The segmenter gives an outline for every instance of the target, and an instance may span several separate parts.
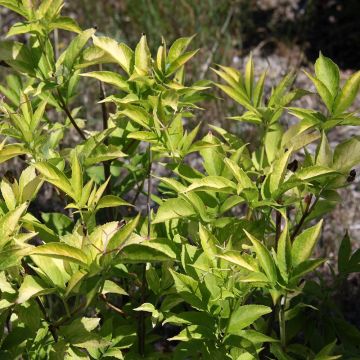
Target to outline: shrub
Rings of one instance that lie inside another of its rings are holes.
[[[16,12],[25,19],[11,27],[7,37],[19,36],[24,41],[5,40],[0,43],[0,61],[12,69],[1,89],[1,164],[17,157],[22,160],[19,179],[6,173],[1,182],[0,223],[1,359],[140,359],[318,359],[355,358],[359,357],[360,331],[344,319],[334,296],[351,273],[359,271],[360,251],[352,252],[349,236],[345,235],[340,247],[337,266],[326,260],[312,256],[322,229],[322,219],[341,199],[337,191],[355,179],[355,168],[360,162],[360,138],[352,137],[334,147],[329,144],[328,133],[337,126],[358,125],[360,118],[349,110],[359,90],[360,71],[351,76],[341,86],[338,66],[321,54],[315,64],[315,75],[307,74],[324,104],[325,111],[295,107],[293,103],[301,97],[315,94],[293,87],[295,75],[290,73],[266,95],[264,91],[266,71],[255,81],[253,61],[250,57],[244,72],[221,65],[214,70],[224,82],[215,85],[244,108],[244,112],[232,120],[252,123],[258,130],[258,144],[249,144],[238,136],[210,124],[211,131],[199,141],[200,124],[192,126],[200,104],[206,106],[212,84],[206,80],[187,84],[184,66],[197,52],[189,49],[192,38],[179,38],[168,48],[164,39],[153,59],[144,34],[134,50],[112,38],[96,36],[95,29],[81,30],[74,20],[61,15],[63,0],[45,0],[36,6],[30,1],[0,0],[0,4]],[[100,86],[102,116],[102,130],[90,130],[74,103],[82,97],[76,91],[79,81],[89,81],[89,86]],[[62,212],[40,213],[36,199],[45,183],[51,184],[64,208]],[[57,59],[52,40],[53,29],[75,32],[75,36]],[[192,153],[199,154],[201,164],[195,169],[188,160]],[[331,271],[329,278],[316,271],[326,262]],[[283,120],[284,112],[298,120],[292,126]],[[141,200],[145,196],[146,209],[140,210]],[[106,97],[105,83],[113,92]],[[72,142],[67,138],[73,130]]]

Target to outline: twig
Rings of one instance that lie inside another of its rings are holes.
[[[56,329],[51,323],[51,321],[48,315],[44,306],[39,297],[36,297],[35,300],[43,314],[45,320],[48,324],[48,328],[55,342],[59,341],[58,340],[58,337]]]
[[[59,103],[60,106],[66,114],[70,120],[70,121],[79,134],[82,139],[86,141],[86,137],[82,130],[79,127],[71,114],[70,110],[69,110],[61,93],[59,88],[57,88],[57,91]]]
[[[131,204],[135,205],[136,202],[141,192],[142,192],[145,180],[145,178],[144,178],[141,183],[140,186],[138,183],[138,188],[136,193],[131,203]]]
[[[59,57],[59,42],[58,29],[56,28],[55,27],[53,35],[54,37],[54,45],[55,59],[57,60]]]
[[[126,317],[126,314],[119,308],[108,301],[105,294],[100,294],[100,298],[105,302],[108,307],[119,314],[124,317]]]
[[[312,197],[313,199],[313,194],[309,194],[305,199],[306,203],[306,207],[301,218],[299,222],[295,228],[291,236],[291,240],[292,242],[300,231],[306,219],[313,210],[317,203],[320,197],[320,195],[317,196],[314,201],[312,205],[311,206]]]

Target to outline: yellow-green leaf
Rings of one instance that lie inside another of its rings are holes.
[[[295,267],[310,257],[318,239],[320,235],[323,221],[322,219],[318,224],[307,229],[297,236],[294,241],[292,245],[291,255],[292,259],[292,265]]]

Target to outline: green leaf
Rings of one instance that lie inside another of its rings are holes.
[[[69,245],[64,243],[50,243],[36,247],[35,246],[31,252],[32,255],[36,255],[47,256],[58,259],[62,259],[68,261],[74,262],[86,267],[88,260],[86,255],[83,251],[78,248]]]
[[[331,93],[328,89],[323,82],[309,74],[310,73],[305,72],[305,73],[314,84],[317,90],[318,94],[319,94],[330,113],[332,113],[333,103],[333,97]]]
[[[277,281],[277,274],[275,264],[268,249],[260,242],[254,237],[250,234],[244,229],[243,230],[253,245],[254,247],[255,252],[259,261],[260,265],[264,271],[270,281],[274,283]]]
[[[0,186],[1,194],[4,199],[6,205],[9,210],[14,210],[16,206],[17,200],[10,182],[5,178],[2,179]]]
[[[137,311],[142,311],[152,313],[155,311],[156,311],[156,309],[153,304],[149,303],[145,303],[140,306],[132,310]]]
[[[16,266],[20,266],[21,260],[24,256],[26,256],[31,253],[32,247],[32,246],[27,245],[25,246],[14,246],[8,247],[7,246],[5,250],[0,251],[0,271],[3,271],[9,268]]]
[[[336,97],[339,89],[340,75],[338,66],[329,58],[323,56],[321,51],[319,57],[315,63],[315,73],[317,77],[327,88],[331,94],[333,99]]]
[[[129,118],[141,126],[149,130],[151,130],[151,119],[147,112],[141,108],[140,107],[128,105],[125,109],[118,113]]]
[[[64,53],[60,57],[58,63],[62,60],[64,65],[67,69],[72,70],[74,65],[79,57],[83,48],[91,37],[95,33],[95,29],[90,28],[82,32],[73,39],[69,45]]]
[[[93,355],[92,357],[97,357],[99,349],[103,350],[111,344],[103,338],[96,332],[96,328],[99,326],[100,318],[89,318],[83,317],[74,319],[69,325],[64,325],[60,328],[59,333],[63,338],[64,336],[66,343],[72,344],[78,348],[86,349],[87,352]],[[70,355],[69,353],[70,357],[75,358],[75,355]]]
[[[19,0],[0,0],[0,5],[5,7],[17,13],[26,18],[27,18],[27,10],[24,8]]]
[[[32,117],[30,125],[30,129],[34,132],[43,118],[44,114],[47,104],[47,99],[43,100],[42,100],[38,106]]]
[[[226,85],[218,84],[214,84],[218,87],[223,91],[230,97],[238,103],[247,109],[250,110],[256,114],[257,114],[257,110],[252,106],[248,99],[243,93],[238,90]]]
[[[211,262],[215,262],[216,263],[217,248],[216,247],[217,241],[216,239],[203,225],[199,224],[199,232],[200,242],[204,253]]]
[[[334,104],[334,116],[342,113],[348,109],[354,101],[358,93],[360,85],[360,71],[358,71],[349,78],[346,82],[343,88],[337,97]]]
[[[117,196],[113,195],[106,195],[100,199],[96,207],[97,210],[104,208],[116,207],[123,206],[134,206]]]
[[[333,154],[326,136],[326,135],[325,131],[324,133],[323,131],[321,141],[318,147],[318,149],[316,157],[316,165],[327,167],[332,167],[333,163]]]
[[[229,262],[233,264],[237,265],[250,271],[256,271],[256,268],[255,268],[245,260],[245,259],[239,252],[235,251],[228,251],[221,255],[216,255],[216,256]]]
[[[195,51],[190,51],[185,53],[180,56],[170,64],[169,68],[167,70],[167,76],[169,76],[175,72],[182,66],[192,58],[198,51],[199,50],[193,50]]]
[[[174,285],[177,293],[193,306],[197,308],[202,308],[201,294],[200,292],[199,285],[198,281],[187,275],[175,272],[170,268],[169,270],[174,280]]]
[[[76,69],[80,69],[88,67],[94,65],[106,63],[107,64],[116,63],[116,61],[113,57],[103,50],[93,45],[88,47],[81,53],[77,64],[75,67]]]
[[[70,182],[66,176],[58,169],[53,165],[49,163],[43,162],[39,162],[35,164],[34,163],[34,167],[44,176],[45,180],[52,184],[58,188],[63,191],[72,198],[76,200],[76,196]]]
[[[158,210],[155,218],[153,222],[155,224],[164,222],[168,220],[180,218],[184,218],[196,215],[196,213],[192,205],[188,202],[180,198],[174,199],[169,199],[163,202],[160,206]]]
[[[242,78],[240,72],[232,68],[228,67],[219,66],[221,70],[225,70],[223,71],[217,70],[212,68],[212,69],[215,73],[229,84],[231,88],[233,88],[240,92],[246,99],[247,97],[245,86],[242,81]]]
[[[112,251],[116,249],[120,249],[124,246],[126,242],[135,230],[140,218],[140,214],[137,217],[133,219],[117,231],[110,239],[107,245],[104,246],[104,250],[108,251],[106,252]]]
[[[24,147],[22,144],[8,144],[10,145],[0,146],[0,164],[7,161],[8,160],[19,155],[23,155],[28,153],[28,152]]]
[[[290,282],[298,282],[299,279],[303,277],[307,274],[312,272],[326,261],[326,259],[309,259],[302,262],[297,266],[293,269],[291,276]]]
[[[256,188],[255,184],[249,177],[245,172],[236,162],[228,158],[225,158],[224,161],[225,163],[229,168],[241,186],[242,189],[252,188]]]
[[[175,244],[171,241],[165,238],[160,238],[152,239],[148,240],[140,236],[136,236],[126,247],[126,248],[121,251],[118,256],[121,262],[126,263],[133,263],[156,262],[174,260],[176,259],[178,252]]]
[[[37,277],[28,275],[26,276],[25,276],[23,281],[19,289],[18,297],[16,301],[17,304],[21,304],[33,297],[41,295],[48,294],[54,291],[54,289],[50,289],[46,287],[46,285]]]
[[[341,143],[335,148],[333,158],[333,167],[341,172],[346,173],[351,169],[356,166],[360,163],[360,137],[354,137]]]
[[[54,17],[58,17],[63,6],[64,0],[43,0],[39,5],[35,12],[36,12],[36,18],[40,19],[44,18],[53,20]],[[31,6],[31,1],[30,4]]]
[[[71,163],[72,175],[70,180],[71,186],[74,191],[75,199],[78,203],[79,202],[82,196],[83,186],[83,177],[82,170],[76,151],[73,151],[71,159]]]
[[[59,288],[60,289],[65,290],[66,284],[70,279],[70,275],[66,272],[63,261],[58,259],[54,259],[52,258],[39,255],[31,255],[31,260],[35,263],[36,267],[35,270],[39,275],[43,279],[45,279],[46,283]]]
[[[308,259],[311,255],[318,239],[320,235],[323,221],[322,219],[319,223],[314,226],[309,228],[304,231],[294,239],[291,250],[292,264],[295,267],[304,261]]]
[[[265,80],[266,80],[267,73],[265,70],[261,75],[258,81],[254,90],[253,99],[254,106],[257,107],[261,106],[263,96]]]
[[[271,194],[275,192],[282,184],[287,170],[287,166],[291,155],[292,153],[292,149],[288,149],[288,151],[283,154],[276,160],[275,161],[272,166],[272,172],[270,176],[270,184],[269,182],[270,190]]]
[[[26,45],[19,42],[13,41],[0,41],[0,60],[3,60],[17,71],[28,74],[30,76],[35,76],[35,72],[36,64],[32,64],[32,55],[29,49]]]
[[[336,174],[336,171],[330,168],[329,168],[322,166],[315,165],[313,166],[309,166],[298,170],[294,176],[299,179],[305,181],[311,181],[320,177],[328,175],[332,175]]]
[[[243,332],[240,331],[252,324],[262,316],[268,314],[272,312],[271,308],[266,306],[260,305],[244,305],[239,307],[234,311],[233,311],[230,317],[227,329],[227,334],[239,335]]]
[[[225,178],[226,177],[216,176],[209,176],[199,179],[195,179],[191,185],[184,191],[187,192],[195,190],[213,190],[213,191],[229,193],[234,193],[236,189],[236,185],[231,181]]]
[[[247,94],[249,99],[252,99],[253,88],[254,80],[254,65],[252,57],[252,55],[251,54],[246,65],[245,74],[245,86]]]
[[[64,17],[62,16],[58,18],[51,21],[49,26],[49,30],[60,29],[81,34],[82,30],[79,26],[76,21],[69,17]]]
[[[113,294],[124,295],[128,295],[128,293],[120,286],[114,282],[110,280],[105,280],[104,285],[102,290],[102,294],[112,293]]]
[[[81,76],[89,77],[94,78],[102,82],[113,85],[121,90],[128,92],[129,90],[129,86],[125,79],[119,74],[116,73],[111,71],[94,71],[87,73],[81,74]]]
[[[324,347],[315,355],[314,360],[333,360],[337,359],[342,358],[342,355],[339,355],[331,356],[335,348],[337,343],[337,339],[335,339],[335,340]]]
[[[142,35],[142,36],[139,42],[136,47],[135,52],[135,67],[145,73],[149,71],[151,57],[146,38],[146,35]]]
[[[0,218],[0,248],[1,248],[9,241],[9,237],[13,234],[19,225],[19,221],[21,217],[25,211],[27,207],[27,206],[26,202],[15,209],[10,211],[4,216]]]
[[[295,77],[293,72],[291,72],[286,75],[274,89],[272,92],[270,99],[269,98],[268,106],[273,107],[271,106],[277,105],[286,106],[287,102],[284,103],[284,97],[288,88],[293,84]]]
[[[26,22],[18,22],[20,23],[16,23],[11,27],[6,36],[7,37],[29,33],[34,33],[41,34],[44,29],[42,25],[38,22],[24,23]]]
[[[284,228],[279,238],[277,252],[277,260],[279,269],[281,274],[286,281],[288,278],[288,273],[291,267],[291,243],[289,234],[288,229],[288,224],[287,220],[286,220]]]
[[[93,36],[94,45],[106,52],[109,55],[120,65],[127,74],[131,75],[131,70],[133,58],[134,55],[132,50],[124,43],[118,43],[114,40],[108,37],[101,37]]]
[[[184,37],[176,39],[170,48],[168,54],[168,61],[171,63],[180,57],[186,49],[191,42],[195,35],[194,35],[190,37]]]
[[[240,330],[238,334],[237,335],[253,343],[254,344],[261,344],[265,342],[279,342],[279,340],[273,338],[257,331],[253,330]]]

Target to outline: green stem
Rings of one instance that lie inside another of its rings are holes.
[[[265,139],[267,132],[267,125],[264,125],[262,133],[261,144],[260,143],[261,148],[260,161],[260,171],[263,167],[263,165],[265,154]]]
[[[286,346],[286,333],[285,314],[286,304],[287,298],[287,294],[285,294],[281,299],[280,303],[279,314],[279,319],[280,339],[281,345],[284,349]]]
[[[63,111],[65,112],[69,119],[72,124],[83,140],[86,140],[86,137],[82,130],[80,129],[67,106],[63,97],[61,93],[59,88],[57,88],[58,102]]]
[[[315,199],[312,205],[311,206],[311,201],[313,197],[313,194],[310,194],[308,198],[306,200],[306,207],[301,218],[299,222],[295,228],[291,236],[291,240],[292,242],[300,231],[306,219],[310,214],[313,210],[317,203],[320,197],[321,191],[318,196]]]
[[[151,171],[152,165],[152,156],[151,145],[149,142],[148,149],[148,159],[149,163],[148,172],[147,197],[147,215],[148,219],[147,236],[148,241],[151,237],[151,201],[152,179]],[[144,358],[145,355],[145,338],[146,334],[145,317],[145,312],[140,312],[139,316],[138,331],[138,345],[139,355]],[[146,264],[142,264],[141,269],[141,275],[142,279],[141,284],[141,305],[145,302],[147,284],[146,283]]]
[[[63,298],[61,298],[65,309],[66,315],[69,317],[71,317],[71,313],[68,305],[65,299]]]

